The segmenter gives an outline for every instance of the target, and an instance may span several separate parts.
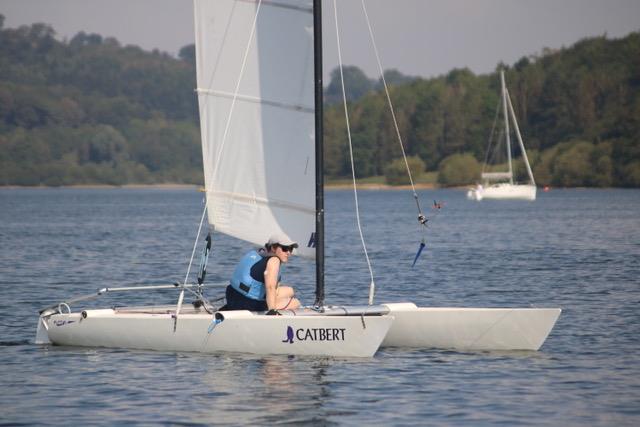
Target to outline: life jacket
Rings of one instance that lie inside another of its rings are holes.
[[[266,290],[264,282],[261,282],[255,279],[251,275],[251,270],[254,265],[263,260],[263,258],[256,250],[252,250],[243,256],[233,273],[230,284],[238,292],[247,297],[255,300],[264,301],[266,298]]]

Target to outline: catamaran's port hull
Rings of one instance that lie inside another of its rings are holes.
[[[537,189],[534,185],[500,184],[496,184],[486,187],[470,189],[467,194],[468,199],[480,201],[485,199],[504,200],[525,200],[534,201],[536,198]]]
[[[450,308],[438,307],[431,308],[417,307],[412,303],[400,303],[396,304],[382,304],[389,308],[389,314],[394,317],[394,321],[381,346],[386,347],[407,347],[464,350],[538,350],[543,344],[556,322],[561,312],[559,308]]]
[[[346,306],[329,308],[322,314],[308,310],[288,311],[282,316],[267,316],[246,311],[218,312],[219,323],[215,323],[215,316],[204,312],[181,314],[174,330],[174,319],[170,310],[150,309],[87,310],[79,313],[44,315],[39,320],[36,343],[60,345],[144,349],[168,351],[221,352],[238,352],[260,354],[321,355],[344,357],[371,357],[379,347],[405,347],[470,351],[497,350],[538,350],[545,341],[562,311],[556,308],[466,308],[418,307],[412,303],[392,303],[371,307]]]
[[[40,318],[36,342],[49,342],[55,345],[141,349],[168,351],[188,351],[209,353],[226,352],[236,352],[260,354],[315,355],[343,357],[370,357],[375,354],[391,325],[393,318],[389,316],[309,316],[301,317],[279,316],[267,316],[246,311],[221,312],[225,319],[216,324],[211,314],[181,314],[174,329],[174,319],[170,313],[117,312],[111,309],[99,310],[87,310],[81,313],[54,314]]]

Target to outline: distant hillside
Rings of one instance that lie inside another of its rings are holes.
[[[154,183],[202,183],[202,170],[198,123],[193,44],[182,49],[178,59],[156,51],[148,53],[135,46],[123,46],[115,39],[82,33],[65,42],[54,39],[54,29],[41,23],[15,29],[3,28],[4,17],[0,16],[0,185],[48,185]],[[612,40],[601,37],[584,40],[571,47],[522,59],[507,69],[507,80],[538,184],[577,186],[640,186],[640,33],[634,33],[622,39]],[[464,177],[439,174],[444,185],[473,180],[482,159],[494,117],[499,91],[497,74],[477,76],[467,70],[454,70],[444,76],[427,80],[405,76],[392,69],[384,73],[391,88],[400,130],[413,165],[434,172],[447,165],[448,170],[474,172]],[[369,80],[357,67],[349,67],[344,70],[349,89],[350,110],[357,174],[362,177],[378,175],[396,176],[393,160],[400,156],[395,131],[378,81]],[[332,104],[339,87],[335,70],[326,90],[326,171],[331,178],[349,175],[342,104]]]
[[[570,47],[554,51],[547,50],[537,57],[524,57],[511,67],[500,63],[496,68],[506,68],[506,79],[538,184],[562,186],[640,186],[640,33],[633,33],[626,37],[615,40],[599,37],[583,40]],[[427,170],[440,172],[440,182],[445,185],[467,183],[478,176],[491,131],[500,94],[498,73],[477,76],[467,69],[458,69],[440,77],[427,80],[420,79],[394,87],[391,94],[407,154],[423,162]],[[379,92],[367,94],[349,107],[357,174],[362,177],[386,174],[388,179],[396,171],[388,169],[392,159],[399,158],[401,154],[384,95]],[[342,105],[326,109],[327,151],[325,158],[327,171],[333,176],[350,176]],[[459,173],[442,174],[443,164]],[[525,175],[524,167],[518,167],[518,174]]]
[[[0,17],[0,184],[35,185],[154,183],[164,182],[197,183],[202,181],[201,153],[197,123],[197,105],[194,91],[195,73],[192,49],[183,48],[180,61],[160,52],[146,52],[135,46],[121,46],[117,40],[80,32],[67,43],[56,40],[51,27],[40,23],[15,29],[1,28],[4,17]]]

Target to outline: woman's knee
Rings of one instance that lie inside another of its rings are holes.
[[[295,298],[293,297],[290,297],[286,298],[282,298],[278,300],[278,309],[282,310],[287,309],[296,309],[300,307],[301,305],[299,301]]]
[[[282,287],[278,287],[277,293],[278,297],[285,298],[291,298],[294,296],[295,292],[293,288],[288,286],[280,286]]]

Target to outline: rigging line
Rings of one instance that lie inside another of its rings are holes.
[[[503,139],[504,131],[502,128],[498,133],[495,139],[496,145],[492,150],[491,154],[487,162],[487,168],[491,164],[491,168],[495,168],[495,166],[499,164],[502,160],[501,154],[499,153],[499,149],[500,141]]]
[[[181,309],[184,297],[185,289],[186,289],[184,285],[186,284],[190,271],[197,245],[200,235],[206,212],[207,212],[207,204],[205,200],[204,207],[199,226],[196,238],[194,244],[190,260],[185,277],[184,281],[181,285],[181,292],[180,292],[176,308],[175,316],[174,321],[174,332],[176,327],[178,316]]]
[[[522,156],[531,182],[531,184],[535,186],[535,182],[530,166],[527,154],[522,139],[518,124],[512,104],[510,97],[509,91],[505,87],[505,92],[510,113],[513,120],[514,127],[519,145],[522,152]]]
[[[378,67],[385,91],[386,96],[391,113],[396,133],[407,171],[413,194],[419,214],[419,220],[424,216],[422,212],[411,172],[409,166],[403,143],[392,102],[390,96],[388,86],[384,74],[379,54],[373,33],[372,27],[369,19],[364,0],[361,0],[362,7],[366,20],[369,32],[376,58]]]
[[[510,179],[509,180],[510,184],[513,184],[513,182],[512,152],[510,138],[509,119],[509,115],[507,109],[507,100],[506,85],[504,77],[504,70],[501,70],[500,74],[501,80],[502,95],[504,115],[506,144],[508,163]]]
[[[205,310],[209,308],[213,307],[213,305],[210,300],[203,295],[194,290],[190,288],[185,288],[185,291],[189,292],[193,296],[197,298],[195,299],[199,299],[205,303],[204,308],[205,306]],[[214,301],[225,299],[222,297],[215,300]]]
[[[371,279],[369,293],[369,305],[372,305],[375,292],[375,286],[374,275],[365,242],[361,225],[356,181],[355,174],[355,169],[349,118],[346,98],[341,50],[337,6],[337,0],[333,0],[335,23],[338,57],[338,64],[340,73],[343,104],[344,109],[349,147],[355,204],[357,225]]]
[[[499,98],[497,105],[493,123],[491,131],[488,142],[487,148],[485,152],[485,157],[482,170],[482,173],[484,173],[489,161],[489,154],[493,140],[493,138],[495,131],[499,113],[500,109],[501,100]]]
[[[255,33],[258,18],[260,10],[262,4],[262,0],[258,0],[255,14],[249,38],[244,52],[241,69],[238,77],[234,91],[231,105],[229,109],[229,113],[222,138],[221,144],[217,154],[217,158],[211,176],[215,176],[217,172],[222,156],[222,152],[227,139],[229,129],[235,105],[239,94],[240,84],[245,70],[249,52]]]
[[[196,238],[194,244],[190,260],[183,284],[183,285],[187,282],[190,271],[193,261],[195,252],[202,228],[202,227],[207,209],[207,205],[205,201],[205,204],[199,225],[199,226]]]

